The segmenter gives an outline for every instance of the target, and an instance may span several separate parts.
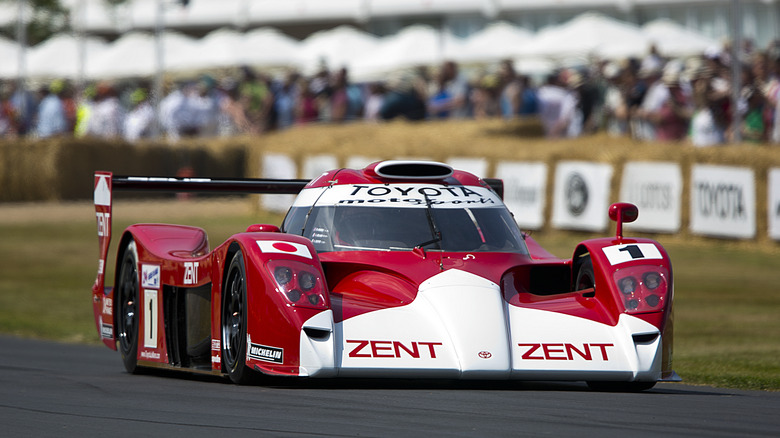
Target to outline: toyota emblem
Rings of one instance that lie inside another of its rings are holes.
[[[479,357],[483,359],[488,359],[492,357],[492,354],[488,351],[480,351],[478,354]]]

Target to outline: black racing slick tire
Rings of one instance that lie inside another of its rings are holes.
[[[222,363],[231,381],[237,384],[248,384],[254,381],[254,372],[246,366],[247,332],[247,296],[246,271],[242,253],[239,249],[232,258],[227,273],[222,295],[221,318],[221,347]]]
[[[138,373],[137,363],[139,328],[139,317],[138,313],[140,299],[137,249],[134,241],[130,241],[122,253],[116,290],[115,294],[117,314],[116,319],[118,347],[125,369],[130,373]]]
[[[576,273],[575,282],[573,286],[575,291],[579,291],[592,288],[595,288],[595,278],[593,264],[590,255],[585,255],[576,260],[574,272]]]

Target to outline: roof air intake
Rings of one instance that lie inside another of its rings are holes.
[[[398,160],[394,161],[385,161],[377,164],[374,170],[377,175],[384,178],[405,179],[445,179],[453,174],[453,169],[448,165],[443,163],[424,161],[403,161]]]

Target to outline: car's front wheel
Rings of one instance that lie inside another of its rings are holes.
[[[221,329],[222,362],[230,378],[234,383],[241,384],[251,383],[253,379],[253,372],[246,365],[247,331],[247,315],[246,272],[242,253],[239,249],[233,257],[229,266],[222,294]]]
[[[135,241],[131,241],[125,248],[122,254],[117,285],[115,295],[117,310],[116,322],[118,327],[117,334],[119,349],[124,366],[129,373],[136,373],[138,369],[137,364],[138,342],[138,314],[139,290],[137,253]]]

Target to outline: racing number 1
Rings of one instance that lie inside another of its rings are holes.
[[[632,259],[639,259],[644,258],[644,255],[639,246],[635,245],[629,245],[627,246],[619,249],[620,252],[626,252],[630,255]]]
[[[144,290],[144,310],[146,314],[145,316],[144,333],[144,347],[151,348],[157,348],[157,312],[158,307],[157,305],[158,295],[156,290]]]

